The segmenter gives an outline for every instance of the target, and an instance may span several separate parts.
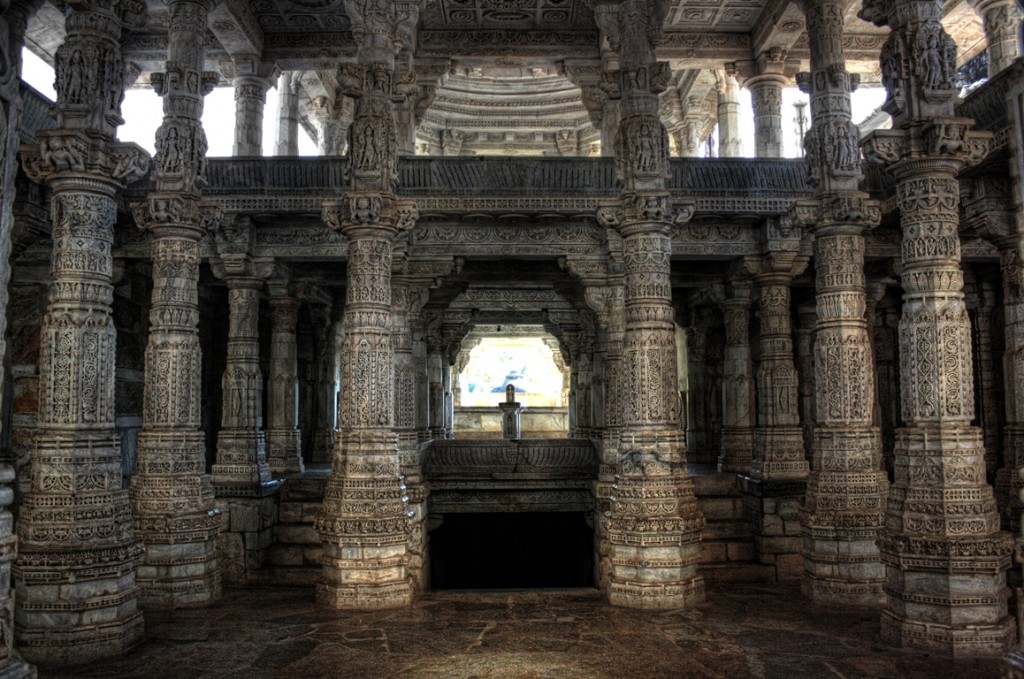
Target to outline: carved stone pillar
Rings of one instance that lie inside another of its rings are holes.
[[[754,413],[755,396],[751,362],[749,320],[751,301],[751,291],[749,282],[734,282],[731,295],[722,302],[724,316],[725,338],[722,400],[723,423],[721,439],[721,452],[718,463],[719,471],[749,474],[753,457],[755,420]]]
[[[235,136],[233,148],[233,156],[262,156],[262,146],[264,111],[267,93],[275,76],[273,67],[263,66],[258,59],[236,60],[227,71],[234,89],[236,106],[235,115]],[[271,71],[267,73],[260,73],[261,70]]]
[[[621,93],[620,125],[616,143],[616,158],[625,189],[618,204],[601,210],[603,222],[616,228],[623,240],[624,310],[621,391],[623,397],[622,434],[617,465],[617,488],[613,486],[607,515],[607,541],[610,555],[609,598],[612,604],[640,608],[675,608],[694,605],[704,600],[704,581],[697,571],[700,532],[704,524],[686,467],[685,442],[679,421],[675,333],[670,280],[671,226],[673,221],[665,181],[668,171],[668,135],[660,120],[658,94],[664,90],[670,77],[669,64],[655,61],[654,44],[659,38],[662,17],[657,6],[640,0],[628,0],[618,5],[607,5],[598,16],[599,24],[618,51],[620,68],[614,77]]]
[[[798,378],[794,362],[790,300],[791,272],[784,269],[773,270],[769,267],[768,271],[754,276],[759,289],[760,308],[759,365],[756,373],[758,422],[755,431],[755,450],[751,468],[751,477],[762,481],[802,481],[806,479],[809,469],[803,450],[803,434],[800,425],[798,406]]]
[[[336,421],[337,405],[335,399],[337,388],[336,376],[337,360],[336,324],[340,325],[340,318],[335,320],[333,310],[328,307],[314,307],[312,316],[314,325],[316,354],[316,370],[317,378],[315,400],[316,406],[315,427],[312,438],[313,444],[310,461],[314,463],[330,463],[336,434]]]
[[[444,391],[442,373],[444,362],[439,344],[428,343],[427,367],[428,371],[428,426],[430,438],[437,440],[445,438],[445,424]]]
[[[394,348],[392,336],[392,256],[395,236],[415,223],[415,203],[397,198],[393,192],[397,179],[397,135],[393,113],[395,52],[404,44],[411,44],[420,6],[413,2],[378,3],[365,0],[345,0],[346,12],[353,22],[353,33],[358,45],[358,64],[344,64],[338,78],[344,90],[359,98],[350,132],[349,189],[343,198],[324,201],[323,220],[332,228],[340,229],[349,242],[345,314],[346,333],[342,353],[341,421],[333,468],[325,493],[323,511],[315,522],[323,547],[323,578],[317,585],[317,602],[330,608],[377,609],[409,605],[414,590],[410,574],[410,544],[422,539],[414,534],[424,529],[415,511],[408,508],[394,427]]]
[[[13,2],[0,13],[0,53],[3,57],[3,65],[0,69],[0,162],[3,189],[0,193],[0,261],[7,262],[12,251],[14,227],[13,204],[15,200],[15,178],[18,166],[17,154],[20,106],[20,53],[29,17],[42,3],[38,0],[28,2]],[[21,679],[35,676],[35,669],[24,661],[14,647],[14,592],[11,587],[11,565],[17,553],[18,546],[14,531],[14,520],[8,508],[14,499],[15,468],[8,464],[0,464],[0,629],[7,630],[0,641],[0,676],[10,679]],[[7,338],[7,321],[9,297],[8,287],[11,271],[9,266],[0,278],[0,365],[6,365],[10,359]],[[9,384],[4,384],[0,394],[12,393]],[[11,431],[4,431],[5,439],[10,440]],[[12,305],[23,315],[25,309]],[[3,404],[10,409],[14,404]],[[6,379],[11,379],[11,373],[7,373]]]
[[[860,12],[862,18],[893,29],[882,52],[882,73],[888,96],[883,108],[893,116],[893,130],[873,132],[864,143],[867,158],[883,164],[896,179],[896,196],[903,232],[902,251],[903,313],[899,325],[903,427],[896,432],[895,475],[879,545],[886,572],[887,603],[881,619],[881,637],[887,642],[956,656],[1001,654],[1015,642],[1015,621],[1007,612],[1006,576],[1012,549],[1012,536],[999,530],[1000,522],[992,490],[986,481],[982,432],[970,424],[974,411],[970,326],[963,298],[958,227],[960,188],[957,176],[964,166],[985,156],[991,135],[969,131],[973,121],[953,117],[957,91],[955,79],[956,47],[941,25],[942,4],[931,0],[906,0],[889,4],[867,3]]]
[[[878,208],[857,190],[861,174],[857,142],[860,133],[850,118],[850,94],[859,80],[847,73],[842,45],[844,5],[836,0],[806,0],[803,6],[810,34],[811,73],[798,75],[802,89],[810,93],[812,126],[804,139],[809,180],[816,187],[815,200],[796,209],[807,213],[805,225],[814,230],[817,326],[814,341],[814,393],[813,464],[802,511],[804,568],[802,589],[813,600],[873,606],[881,600],[884,571],[874,539],[881,526],[888,483],[881,465],[880,431],[873,423],[875,402],[875,373],[870,331],[865,315],[867,305],[864,268],[865,245],[864,232],[878,222]]]
[[[272,325],[269,372],[267,382],[269,392],[267,396],[268,422],[266,433],[267,459],[271,472],[275,474],[302,473],[304,469],[302,456],[301,435],[298,419],[298,371],[296,329],[301,301],[288,295],[288,282],[273,281],[268,285],[271,291],[270,306]]]
[[[1021,10],[1013,0],[973,0],[971,4],[977,13],[982,17],[989,59],[988,70],[989,77],[993,77],[1014,62],[1020,53],[1019,34],[1021,19]]]
[[[428,298],[429,291],[407,280],[392,280],[392,343],[394,350],[394,429],[398,442],[398,455],[400,472],[405,477],[399,488],[406,500],[408,512],[413,512],[411,524],[414,528],[409,534],[409,557],[407,569],[417,592],[426,589],[425,555],[426,549],[426,536],[422,526],[426,519],[428,488],[424,481],[419,459],[419,439],[416,424],[417,405],[416,400],[416,369],[413,338],[413,321]]]
[[[200,122],[204,97],[216,83],[217,73],[203,73],[204,55],[201,38],[206,32],[206,14],[211,3],[180,1],[170,3],[171,36],[166,73],[153,74],[154,85],[164,100],[164,121],[157,134],[155,189],[145,202],[135,207],[136,223],[152,233],[151,253],[153,277],[142,430],[140,435],[137,471],[131,482],[132,507],[137,531],[146,544],[146,553],[137,575],[144,605],[168,608],[209,604],[220,597],[221,583],[216,547],[220,517],[206,469],[206,447],[201,425],[200,401],[201,353],[198,332],[198,285],[201,241],[206,227],[203,216],[216,218],[214,206],[201,206],[198,184],[205,162],[206,138]],[[195,90],[187,85],[194,81],[203,85]]]
[[[739,157],[741,153],[741,142],[739,128],[739,85],[737,80],[735,67],[730,64],[724,71],[716,71],[716,88],[718,100],[717,117],[718,117],[719,147],[718,151],[719,157]]]
[[[702,312],[707,310],[703,308],[692,311],[690,327],[686,328],[687,349],[686,353],[689,397],[687,401],[688,411],[686,415],[686,441],[691,460],[695,457],[695,450],[702,456],[707,453],[708,446],[707,413],[708,406],[703,397],[708,376],[707,354],[710,330],[706,317]],[[707,462],[706,458],[698,458],[703,463]]]
[[[245,255],[231,254],[211,262],[215,274],[228,284],[229,328],[227,358],[222,382],[223,400],[221,427],[217,439],[217,457],[210,473],[218,496],[261,497],[276,489],[267,459],[262,410],[263,382],[259,359],[259,302],[264,283],[274,270],[273,260],[255,259]]]
[[[1000,441],[998,396],[996,392],[995,371],[993,356],[992,334],[993,314],[996,304],[995,289],[990,281],[978,281],[978,302],[973,329],[977,354],[978,398],[978,420],[982,429],[985,452],[986,471],[988,478],[993,478],[998,467]]]
[[[313,98],[311,120],[317,132],[317,145],[318,153],[323,156],[337,156],[344,155],[348,149],[347,132],[349,119],[342,116],[344,108],[322,96]],[[341,111],[336,110],[341,107]]]
[[[39,132],[40,146],[22,148],[26,172],[33,181],[46,182],[51,191],[53,251],[49,303],[41,328],[38,432],[32,463],[32,486],[21,504],[18,525],[18,559],[12,569],[18,595],[14,629],[26,658],[51,664],[79,663],[120,654],[143,639],[143,619],[137,608],[136,568],[144,547],[133,530],[127,490],[122,488],[120,440],[115,431],[115,329],[111,311],[113,291],[111,247],[119,190],[145,173],[149,159],[138,145],[115,142],[124,85],[124,68],[119,45],[123,27],[139,18],[135,2],[79,2],[67,15],[65,40],[56,55],[57,129]]]
[[[787,84],[785,76],[766,74],[753,77],[746,82],[751,94],[755,124],[755,155],[760,158],[779,158],[783,156],[782,132],[782,90]]]
[[[1003,290],[1003,297],[1005,345],[1003,353],[1005,421],[1003,429],[1003,444],[1004,466],[998,470],[995,487],[1006,496],[1002,505],[1003,525],[1018,536],[1020,532],[1024,481],[1019,469],[1024,468],[1024,379],[1024,246],[1018,237],[1010,236],[999,240]]]
[[[277,121],[276,156],[298,156],[298,139],[299,121],[297,88],[298,80],[291,71],[284,71],[279,75],[277,86],[279,97],[279,104]]]

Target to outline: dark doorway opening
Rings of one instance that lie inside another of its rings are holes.
[[[430,533],[430,552],[431,584],[434,589],[488,589],[592,587],[594,583],[593,531],[582,512],[550,512],[546,513],[459,513],[445,514],[443,524]]]

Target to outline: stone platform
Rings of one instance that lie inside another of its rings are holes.
[[[171,669],[179,677],[228,679],[346,677],[350,679],[402,678],[503,679],[648,679],[692,677],[792,677],[897,678],[930,677],[982,679],[999,676],[999,659],[948,660],[880,646],[878,609],[813,605],[800,597],[797,585],[708,584],[707,603],[694,610],[655,612],[611,608],[596,590],[434,592],[420,597],[411,608],[373,612],[335,612],[316,607],[312,588],[228,590],[222,602],[210,609],[147,614],[147,642],[126,656],[76,668],[39,672],[42,679],[121,679],[164,676]]]

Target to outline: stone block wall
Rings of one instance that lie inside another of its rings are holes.
[[[269,551],[274,541],[274,528],[277,518],[279,498],[275,495],[261,498],[217,498],[221,509],[221,531],[218,537],[218,558],[222,568],[223,582],[227,585],[241,585],[257,583],[260,579],[259,570],[265,566]]]
[[[798,579],[802,575],[804,566],[801,554],[803,542],[799,512],[804,492],[804,484],[800,482],[764,482],[740,476],[740,484],[744,494],[744,512],[750,526],[756,560],[761,564],[774,567],[776,578],[780,580]]]

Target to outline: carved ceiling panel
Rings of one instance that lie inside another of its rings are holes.
[[[348,31],[352,24],[343,10],[342,0],[252,0],[251,8],[263,30],[272,33],[295,32]]]
[[[753,29],[764,8],[765,0],[672,0],[665,23],[665,30],[700,31],[710,29],[718,29],[728,31],[749,31]]]
[[[426,7],[421,16],[425,28],[435,29],[590,29],[594,27],[593,14],[583,0],[438,0]]]

